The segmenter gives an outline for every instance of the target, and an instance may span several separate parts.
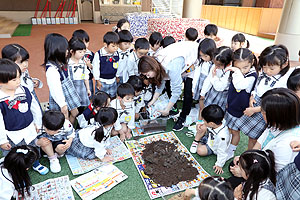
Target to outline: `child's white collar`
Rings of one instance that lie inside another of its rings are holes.
[[[0,102],[7,100],[10,100],[20,96],[26,96],[25,90],[21,85],[16,89],[14,97],[12,98],[1,90],[0,91]]]

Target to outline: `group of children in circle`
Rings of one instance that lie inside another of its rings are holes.
[[[138,38],[131,50],[133,38],[129,30],[129,22],[123,19],[118,22],[116,31],[107,32],[103,37],[104,47],[95,53],[88,50],[90,36],[83,30],[76,30],[69,41],[62,35],[55,33],[48,34],[45,39],[44,47],[45,55],[44,64],[49,92],[49,110],[43,113],[34,89],[42,86],[41,81],[30,77],[28,70],[29,53],[19,44],[9,44],[2,49],[2,59],[0,59],[0,114],[2,118],[0,124],[0,144],[4,161],[1,165],[0,179],[7,182],[0,187],[3,197],[11,197],[16,191],[23,196],[30,191],[31,182],[27,171],[31,166],[42,175],[48,173],[49,169],[39,163],[40,148],[50,161],[50,170],[54,173],[61,172],[59,159],[64,153],[86,159],[100,158],[104,162],[112,161],[109,138],[114,135],[119,135],[122,141],[132,138],[131,130],[135,128],[135,121],[151,100],[158,85],[157,78],[152,78],[150,73],[143,70],[142,61],[156,55],[161,50],[176,42],[172,36],[163,37],[158,31],[151,34],[149,41],[145,38]],[[299,78],[300,70],[289,67],[289,53],[284,45],[273,45],[263,50],[257,62],[256,56],[249,50],[249,43],[243,34],[236,34],[232,39],[232,48],[222,46],[217,48],[215,41],[219,40],[216,25],[208,24],[204,32],[206,38],[197,41],[197,63],[186,70],[193,73],[192,83],[188,89],[192,96],[184,95],[185,100],[189,98],[199,101],[200,108],[195,139],[190,148],[191,153],[197,153],[201,156],[216,154],[218,159],[213,167],[216,174],[221,174],[226,161],[232,158],[240,139],[240,130],[249,137],[248,150],[234,160],[230,170],[234,175],[241,176],[244,183],[232,189],[237,181],[228,181],[219,177],[209,177],[200,184],[198,190],[187,190],[184,194],[188,197],[194,194],[202,199],[234,199],[251,199],[264,197],[275,199],[276,174],[295,158],[292,148],[297,151],[299,137],[293,134],[299,127],[299,99],[295,93],[299,94]],[[288,140],[293,148],[287,147],[290,155],[289,160],[282,161],[274,150],[277,145],[270,146],[270,142],[283,133],[292,135]],[[197,29],[189,28],[184,35],[187,41],[196,41],[198,37]],[[187,116],[181,116],[175,125],[174,130],[181,130]],[[73,129],[76,120],[78,131]],[[94,92],[93,78],[96,84]],[[291,89],[273,89],[286,87]],[[270,131],[276,136],[269,136]]]

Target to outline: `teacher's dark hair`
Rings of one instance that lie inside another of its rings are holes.
[[[138,69],[140,74],[146,73],[150,71],[154,71],[156,75],[154,78],[150,78],[152,79],[151,83],[152,82],[158,86],[160,86],[162,82],[162,81],[167,75],[165,70],[159,62],[154,58],[150,56],[144,56],[140,58],[138,65]]]

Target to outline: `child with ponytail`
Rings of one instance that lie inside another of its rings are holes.
[[[116,122],[118,115],[117,111],[113,108],[108,107],[101,108],[95,118],[95,119],[98,124],[89,126],[76,132],[75,138],[74,138],[70,148],[65,152],[71,155],[77,157],[85,159],[93,159],[98,158],[102,160],[100,161],[106,162],[110,162],[114,160],[114,158],[110,156],[112,152],[109,148],[110,142],[111,131],[115,122]]]

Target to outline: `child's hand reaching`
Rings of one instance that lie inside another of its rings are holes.
[[[214,77],[215,76],[217,71],[216,72],[217,68],[215,65],[215,67],[212,71],[212,77]]]
[[[222,168],[223,167],[221,167],[214,165],[213,168],[214,169],[216,174],[223,174],[224,172]]]
[[[201,133],[205,133],[207,131],[207,127],[203,124],[197,124],[196,127],[197,132]]]
[[[102,160],[102,162],[113,162],[114,160],[114,158],[109,156],[105,156]]]
[[[98,90],[101,90],[102,85],[100,81],[97,80],[96,82],[96,86]]]
[[[67,150],[71,145],[73,138],[69,138],[68,140],[63,140],[63,142],[66,142],[63,148],[65,150]]]
[[[126,139],[128,139],[132,138],[131,129],[128,128],[128,130],[126,134],[125,135]]]
[[[6,150],[10,150],[11,148],[11,146],[8,141],[7,143],[5,143],[1,145],[0,146],[2,149]]]
[[[300,150],[300,141],[295,140],[291,142],[290,141],[290,145],[293,151],[295,152],[299,152]]]

